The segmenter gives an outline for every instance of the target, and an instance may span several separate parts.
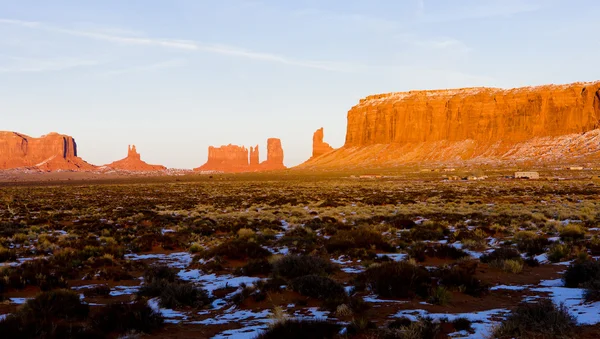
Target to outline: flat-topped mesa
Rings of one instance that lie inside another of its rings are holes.
[[[259,149],[257,145],[249,150],[245,147],[230,144],[225,146],[217,147],[210,146],[208,150],[208,161],[203,165],[193,170],[198,171],[211,171],[228,173],[249,172],[254,172],[278,170],[287,168],[283,164],[283,150],[279,139],[272,138],[267,140],[267,160],[261,163],[259,161]]]
[[[504,90],[492,88],[471,88],[447,90],[401,92],[370,96],[362,100],[348,112],[348,123],[345,147],[363,146],[376,144],[474,140],[480,142],[521,142],[536,137],[544,137],[586,132],[598,128],[600,117],[600,82],[594,83],[576,83],[568,85],[552,85]]]
[[[25,168],[23,167],[34,168],[50,171],[63,170],[72,170],[77,171],[92,170],[96,167],[89,164],[77,156],[77,145],[75,141],[71,136],[54,133],[50,133],[39,138],[35,138],[15,132],[7,131],[0,131],[0,169]]]
[[[302,168],[349,167],[385,167],[424,163],[462,163],[466,162],[495,164],[533,161],[537,163],[553,163],[573,161],[600,160],[600,82],[593,82],[518,88],[514,89],[478,88],[402,92],[368,96],[349,110],[347,117],[347,131],[345,145],[341,148],[303,164]]]
[[[151,165],[141,160],[141,155],[137,151],[135,145],[128,145],[128,154],[126,158],[116,161],[103,167],[110,169],[134,172],[151,172],[162,171],[166,170],[166,167],[161,165]]]
[[[261,170],[280,170],[286,168],[283,162],[284,160],[284,154],[280,139],[276,138],[269,138],[267,141],[267,160],[261,163]]]
[[[327,143],[323,141],[324,137],[324,130],[325,129],[321,128],[314,133],[313,138],[313,145],[312,158],[315,158],[332,151],[335,149],[332,147]]]
[[[246,147],[229,144],[224,146],[218,147],[209,146],[208,151],[208,161],[203,165],[193,170],[198,171],[211,171],[234,172],[243,172],[248,170],[249,164],[249,153]]]

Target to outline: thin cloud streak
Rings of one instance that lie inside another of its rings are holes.
[[[25,27],[74,36],[127,45],[137,45],[205,52],[249,59],[283,64],[288,65],[337,72],[353,72],[356,65],[345,63],[294,59],[285,56],[269,53],[257,52],[224,45],[206,45],[190,40],[160,39],[141,37],[130,37],[87,31],[68,29],[57,27],[36,22],[8,19],[0,19],[0,24],[4,24]]]
[[[151,64],[138,66],[116,70],[113,70],[105,72],[101,75],[108,76],[116,76],[124,74],[142,72],[153,71],[157,70],[173,68],[178,67],[185,65],[185,60],[181,59],[172,59],[170,60],[164,61]]]

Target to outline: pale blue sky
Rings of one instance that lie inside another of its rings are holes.
[[[125,157],[127,145],[135,143],[145,161],[178,168],[192,168],[205,163],[208,145],[234,144],[261,145],[261,161],[266,157],[266,138],[281,137],[288,167],[310,158],[313,131],[324,126],[326,140],[336,148],[344,144],[347,111],[361,98],[371,94],[404,90],[483,86],[505,87],[600,80],[600,1],[588,0],[305,0],[286,1],[252,0],[85,0],[0,0],[0,130],[15,130],[35,137],[54,130],[76,137],[81,157],[92,163],[103,164]]]

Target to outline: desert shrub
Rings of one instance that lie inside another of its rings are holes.
[[[441,321],[437,321],[430,317],[423,317],[414,322],[406,321],[401,321],[391,324],[387,328],[378,330],[376,334],[376,338],[387,339],[431,339],[438,338],[442,333]]]
[[[567,269],[563,275],[562,279],[565,286],[571,288],[575,288],[580,287],[589,282],[596,280],[600,280],[600,261],[593,260],[595,261],[588,260],[588,261],[579,262],[577,261],[571,264]]]
[[[432,272],[432,275],[436,277],[443,286],[456,289],[469,295],[480,297],[489,291],[489,285],[476,278],[475,276],[477,265],[477,261],[465,261],[453,266],[449,268],[441,268]]]
[[[429,272],[424,268],[405,262],[390,262],[379,265],[375,265],[370,267],[358,276],[357,281],[360,287],[364,286],[369,288],[381,297],[402,298],[411,298],[417,295],[424,297],[428,296],[428,291],[430,287],[431,280]]]
[[[19,312],[23,316],[32,318],[40,322],[44,323],[54,319],[65,319],[78,320],[85,319],[89,312],[89,306],[81,302],[79,294],[70,290],[53,290],[55,291],[43,292],[34,298],[27,301]]]
[[[195,242],[193,243],[192,243],[188,249],[189,252],[193,254],[198,253],[204,250],[204,247],[201,245]]]
[[[421,242],[415,242],[408,250],[409,257],[419,262],[423,262],[426,260],[427,256],[427,251],[428,247],[425,243]]]
[[[538,255],[546,252],[546,250],[551,243],[548,239],[542,236],[537,236],[534,232],[532,236],[529,232],[518,232],[515,236],[515,240],[517,244],[519,251],[526,253],[529,255]],[[526,236],[523,234],[527,234]]]
[[[273,276],[291,279],[307,275],[328,275],[332,273],[336,270],[337,266],[330,262],[329,260],[314,256],[287,255],[274,262],[272,272]]]
[[[569,313],[567,308],[562,304],[558,306],[548,299],[543,299],[535,303],[524,303],[518,306],[500,325],[494,332],[494,338],[512,338],[516,337],[525,339],[544,338],[572,338],[576,328],[576,322],[574,317]]]
[[[552,246],[551,246],[548,253],[548,260],[551,262],[556,263],[569,256],[570,252],[570,250],[568,246],[564,244],[556,244]]]
[[[572,241],[584,239],[586,231],[583,227],[579,225],[570,224],[565,226],[564,226],[559,232],[561,240],[566,241]]]
[[[324,300],[327,305],[336,307],[346,301],[347,295],[343,285],[327,277],[316,275],[308,275],[293,279],[290,285],[293,290],[301,294],[301,295]]]
[[[587,303],[588,302],[593,302],[600,301],[600,278],[596,278],[590,281],[589,281],[584,284],[585,291],[584,292],[584,297]]]
[[[165,265],[157,265],[155,266],[151,266],[146,269],[144,273],[144,280],[148,282],[156,280],[166,280],[170,282],[174,282],[177,278],[177,272],[176,270]]]
[[[259,335],[256,339],[278,339],[282,338],[291,339],[319,338],[320,339],[334,338],[340,331],[340,325],[328,322],[324,320],[298,320],[294,319],[276,323],[267,330]]]
[[[166,308],[176,308],[186,306],[201,308],[211,303],[207,291],[188,282],[178,282],[180,281],[171,282],[163,279],[161,280],[153,280],[141,286],[138,292],[137,291],[138,296],[154,297],[158,297],[160,306]]]
[[[163,326],[164,320],[161,314],[156,312],[145,303],[141,301],[131,303],[115,303],[107,305],[101,308],[91,316],[90,321],[93,327],[106,333],[112,333],[114,332],[121,333],[133,330],[148,333],[160,328]]]
[[[262,259],[250,259],[246,265],[236,270],[235,273],[239,275],[253,276],[256,275],[267,275],[271,273],[272,269],[272,265],[268,260]]]
[[[454,327],[457,331],[465,331],[470,332],[473,330],[472,326],[472,322],[467,318],[463,317],[459,317],[452,321],[452,323]]]
[[[506,272],[508,272],[516,274],[521,273],[523,269],[523,264],[522,260],[518,259],[520,260],[504,260],[502,263],[502,269]]]
[[[520,259],[522,257],[517,250],[512,248],[507,247],[499,248],[488,254],[482,255],[479,260],[483,263],[490,263],[496,261],[500,261]]]
[[[393,227],[395,228],[402,229],[411,229],[417,226],[415,222],[402,216],[394,216],[390,218],[389,218],[387,222]]]
[[[446,236],[450,234],[450,232],[447,227],[439,223],[430,221],[426,221],[421,224],[415,227],[410,230],[410,235],[411,239],[416,240],[442,240]]]
[[[355,249],[359,248],[366,249],[375,248],[384,251],[394,251],[395,249],[383,238],[381,234],[373,230],[370,230],[364,227],[354,229],[339,231],[327,241],[326,246],[327,251],[331,253],[347,251],[351,249]]]
[[[433,247],[429,247],[426,252],[427,256],[435,257],[443,259],[447,258],[457,260],[465,257],[469,257],[469,254],[462,250],[450,245],[445,244],[441,244]]]
[[[16,254],[15,250],[8,249],[0,245],[0,262],[12,261],[16,260]]]
[[[451,300],[452,298],[452,294],[446,287],[442,286],[437,286],[430,291],[428,302],[432,304],[439,305],[444,305],[448,304]]]
[[[202,255],[203,258],[211,258],[217,256],[221,256],[228,259],[241,260],[250,258],[253,259],[257,259],[269,257],[272,254],[267,249],[254,242],[243,239],[233,239],[235,240],[230,240],[204,252]]]
[[[107,296],[109,295],[111,290],[109,286],[104,284],[102,285],[98,285],[91,288],[84,289],[83,292],[84,296],[87,297]]]

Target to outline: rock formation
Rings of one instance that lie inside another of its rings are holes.
[[[267,140],[267,160],[259,164],[259,154],[258,145],[255,147],[250,147],[250,152],[246,147],[228,144],[227,146],[216,147],[210,146],[208,152],[208,161],[203,165],[193,170],[198,171],[212,171],[228,173],[268,171],[284,169],[286,168],[283,164],[283,150],[279,139],[272,138]]]
[[[53,133],[37,138],[33,138],[23,134],[7,131],[0,131],[0,169],[10,169],[27,167],[50,171],[63,170],[92,170],[96,167],[89,164],[77,156],[77,145],[74,139],[70,136]]]
[[[132,171],[139,172],[161,171],[166,170],[166,167],[159,165],[150,165],[145,162],[141,160],[141,156],[137,151],[135,145],[131,146],[131,144],[128,148],[128,154],[126,158],[120,160],[104,166],[104,167],[116,170]]]
[[[519,88],[506,90],[491,88],[471,88],[448,90],[415,91],[375,95],[363,99],[348,112],[346,141],[342,148],[306,163],[304,167],[398,166],[411,163],[434,162],[483,162],[490,163],[504,161],[514,162],[525,161],[554,162],[569,159],[600,159],[600,82]]]
[[[286,168],[283,163],[284,159],[284,155],[280,139],[274,138],[269,138],[267,141],[267,160],[261,163],[262,170],[280,170]]]
[[[322,155],[332,151],[335,149],[332,147],[327,143],[323,141],[324,137],[324,130],[325,129],[321,128],[314,133],[313,138],[313,145],[312,158],[315,158]]]
[[[258,145],[254,146],[256,147],[250,147],[250,159],[249,163],[250,167],[258,167],[259,165],[259,152]]]

